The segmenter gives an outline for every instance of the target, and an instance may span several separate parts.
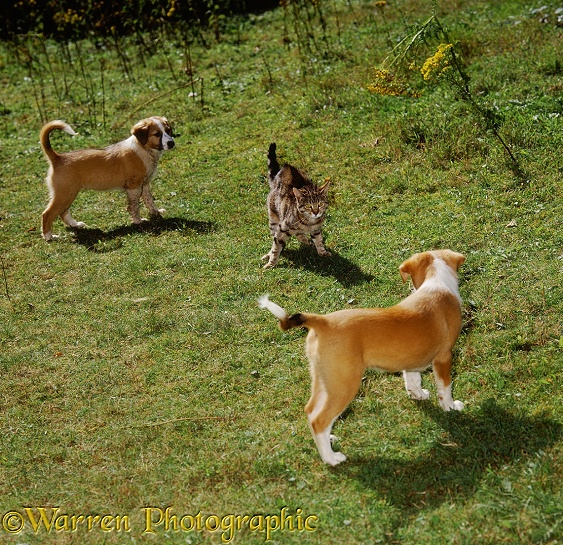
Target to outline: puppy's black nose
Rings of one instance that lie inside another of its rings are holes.
[[[170,141],[169,143],[168,141],[168,149],[173,149],[175,147],[175,143],[174,141]]]

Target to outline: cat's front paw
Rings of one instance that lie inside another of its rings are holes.
[[[263,267],[265,269],[273,268],[277,263],[277,260],[270,255],[270,253],[264,255],[261,259],[264,261],[264,260],[268,260],[268,264],[267,262]]]
[[[328,257],[332,256],[332,253],[329,251],[325,249],[321,249],[323,250],[318,250],[318,255],[322,257]]]
[[[163,214],[167,211],[163,208],[159,209],[155,209],[150,212],[150,219],[158,219],[162,218],[162,214]]]

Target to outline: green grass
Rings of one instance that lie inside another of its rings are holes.
[[[561,375],[563,371],[562,129],[561,28],[555,25],[555,3],[548,3],[546,23],[524,2],[444,4],[437,13],[462,46],[475,95],[504,118],[500,129],[518,156],[524,176],[516,176],[501,147],[445,87],[428,88],[419,100],[378,96],[367,92],[372,70],[409,28],[430,16],[429,2],[388,3],[383,17],[370,2],[355,0],[326,6],[327,40],[317,21],[312,38],[295,37],[296,21],[280,10],[232,22],[232,31],[208,48],[190,44],[197,97],[193,98],[181,41],[160,39],[142,59],[133,43],[127,49],[129,80],[116,52],[86,42],[65,57],[58,45],[48,42],[46,52],[32,39],[0,48],[0,254],[4,266],[0,272],[0,542],[11,544],[219,543],[228,538],[229,515],[262,515],[252,523],[266,524],[286,506],[295,530],[273,531],[271,543],[531,544],[563,542]],[[360,393],[334,427],[348,461],[337,468],[324,467],[318,456],[303,411],[310,390],[303,331],[280,332],[272,315],[257,308],[256,298],[266,292],[289,311],[327,312],[350,306],[391,306],[410,292],[398,274],[398,265],[413,252],[447,246],[468,256],[459,276],[466,325],[455,349],[454,397],[467,405],[461,414],[445,414],[439,409],[430,373],[422,379],[433,394],[426,404],[408,400],[400,377],[367,371]],[[153,189],[157,203],[168,211],[162,221],[139,228],[129,227],[123,194],[83,192],[74,204],[73,215],[90,227],[76,233],[55,222],[56,242],[46,243],[40,238],[40,215],[47,202],[45,167],[37,134],[44,120],[64,117],[81,135],[53,135],[55,149],[101,146],[123,138],[137,118],[166,114],[179,134],[176,149],[163,155]],[[281,158],[307,170],[316,180],[331,179],[331,205],[323,233],[333,258],[323,259],[292,241],[274,270],[263,271],[260,258],[270,247],[265,208],[267,148],[275,140]],[[130,531],[91,529],[34,531],[28,517],[23,532],[9,534],[10,511],[57,506],[61,515],[129,515]],[[203,527],[222,520],[226,531],[157,529],[143,535],[147,507],[171,509],[176,516],[202,514]],[[232,543],[265,543],[266,531],[242,525]],[[315,516],[313,532],[298,528],[298,517]],[[34,63],[25,65],[27,47]]]

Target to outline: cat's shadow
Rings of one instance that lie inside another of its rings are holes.
[[[118,227],[109,231],[105,231],[95,228],[90,228],[72,229],[74,242],[87,248],[89,251],[103,253],[112,251],[118,249],[122,244],[123,239],[129,235],[137,233],[144,233],[154,236],[173,231],[186,233],[193,232],[203,234],[211,232],[214,230],[213,222],[188,220],[184,218],[171,217],[153,219],[137,225],[133,224]]]
[[[330,249],[331,257],[322,257],[317,254],[316,250],[312,247],[302,245],[297,248],[286,248],[281,255],[280,260],[277,266],[283,266],[283,261],[289,262],[292,266],[302,268],[313,271],[322,276],[332,276],[341,284],[345,287],[349,287],[369,282],[373,280],[373,276],[365,273],[353,262]]]

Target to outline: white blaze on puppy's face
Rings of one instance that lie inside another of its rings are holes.
[[[160,120],[156,118],[151,118],[155,125],[154,134],[151,129],[150,135],[160,139],[158,149],[163,150],[168,150],[172,149],[175,145],[174,139],[171,134],[172,132],[170,127],[166,122],[166,125]]]

